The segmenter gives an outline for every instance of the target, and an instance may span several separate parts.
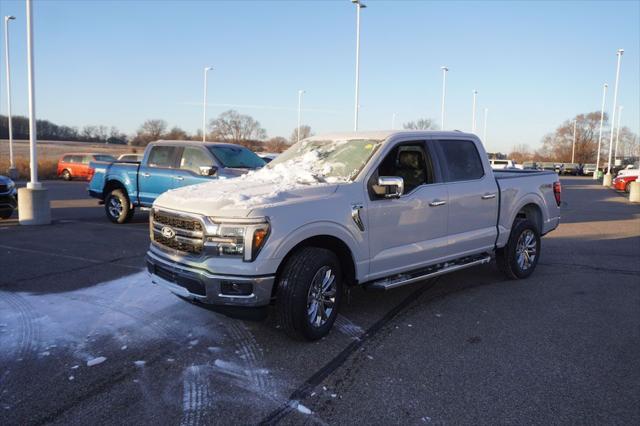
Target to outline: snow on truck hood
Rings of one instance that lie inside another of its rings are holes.
[[[157,207],[200,214],[209,216],[246,217],[253,209],[270,207],[300,200],[326,196],[335,191],[339,183],[347,182],[347,179],[323,179],[317,170],[313,170],[313,163],[317,157],[313,155],[305,155],[302,161],[288,162],[250,172],[242,176],[230,179],[222,178],[204,183],[167,191],[158,197],[153,205]]]

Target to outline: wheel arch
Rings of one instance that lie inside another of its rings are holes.
[[[284,268],[291,256],[304,247],[314,247],[326,249],[334,253],[340,263],[347,287],[357,284],[356,273],[356,265],[353,252],[347,243],[337,236],[329,234],[317,234],[319,235],[308,236],[297,243],[287,251],[279,265],[276,272],[276,278],[272,293],[272,297],[277,293],[279,277],[280,277]]]
[[[123,190],[128,200],[129,200],[130,208],[134,208],[133,203],[126,187],[122,182],[116,179],[109,179],[105,184],[103,191],[103,199],[106,199],[107,195],[114,190],[119,189]]]

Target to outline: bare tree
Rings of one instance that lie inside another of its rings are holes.
[[[165,138],[169,140],[187,140],[189,139],[189,135],[182,129],[176,126],[173,126],[170,131],[164,135],[162,136]]]
[[[265,129],[261,127],[259,122],[248,115],[239,114],[236,110],[229,110],[219,115],[218,118],[211,120],[209,124],[212,139],[237,143],[242,141],[257,140],[262,140],[267,137]]]
[[[530,149],[528,145],[524,144],[516,144],[512,149],[508,157],[513,160],[519,163],[524,163],[522,162],[530,160],[533,158],[533,154]]]
[[[300,128],[300,138],[298,138],[298,128],[296,127],[293,131],[290,137],[290,142],[295,144],[298,140],[302,140],[309,137],[313,136],[313,134],[311,130],[311,127],[307,125],[301,125]]]
[[[576,119],[575,156],[575,162],[580,163],[594,163],[596,159],[600,121],[600,111],[596,111],[585,114],[580,114],[569,120],[567,120],[552,133],[546,135],[543,139],[543,147],[535,153],[537,158],[552,161],[556,161],[567,162],[571,161],[574,137],[573,132],[574,127],[573,123]],[[607,144],[605,142],[608,138],[603,134],[602,154],[605,152],[604,149]],[[606,112],[603,119],[605,127],[608,120]]]
[[[290,146],[286,138],[278,136],[279,137],[274,137],[270,139],[264,144],[264,148],[267,152],[278,153],[282,152]]]
[[[151,119],[144,122],[135,135],[131,142],[132,145],[139,145],[144,146],[153,141],[161,139],[163,135],[166,131],[168,125],[166,121],[161,119]]]
[[[415,121],[411,121],[403,124],[403,128],[407,130],[433,130],[437,128],[433,120],[429,118],[421,118]]]

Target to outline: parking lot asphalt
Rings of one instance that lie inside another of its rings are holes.
[[[150,283],[143,269],[149,231],[145,213],[137,213],[133,223],[115,226],[106,220],[101,206],[86,196],[86,182],[45,182],[51,193],[53,225],[40,227],[20,227],[16,218],[0,222],[0,424],[354,424],[559,424],[640,424],[640,207],[588,178],[563,178],[562,225],[542,240],[542,254],[535,274],[525,281],[506,280],[492,263],[384,293],[353,290],[330,336],[314,343],[292,342],[278,328],[272,315],[262,322],[236,319],[188,304]]]

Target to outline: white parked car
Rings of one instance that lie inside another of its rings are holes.
[[[346,287],[357,286],[386,290],[487,262],[495,255],[498,265],[510,279],[524,279],[533,273],[541,254],[540,237],[559,226],[561,185],[555,172],[514,170],[493,171],[478,136],[459,132],[405,131],[401,132],[367,132],[315,136],[296,143],[265,167],[234,179],[219,180],[165,192],[156,199],[150,213],[151,244],[146,258],[151,280],[182,297],[203,304],[255,307],[274,303],[279,322],[287,334],[315,341],[328,333],[334,323]]]
[[[629,165],[624,168],[617,173],[617,176],[630,176],[639,175],[640,171],[639,167],[638,169],[638,164],[632,164],[634,165]]]
[[[524,169],[524,167],[513,160],[508,159],[502,160],[504,159],[492,159],[490,160],[491,168],[495,170],[510,169]]]
[[[123,154],[119,156],[117,160],[119,161],[130,162],[141,162],[144,157],[144,153],[136,154],[138,153],[133,153],[131,154]]]

